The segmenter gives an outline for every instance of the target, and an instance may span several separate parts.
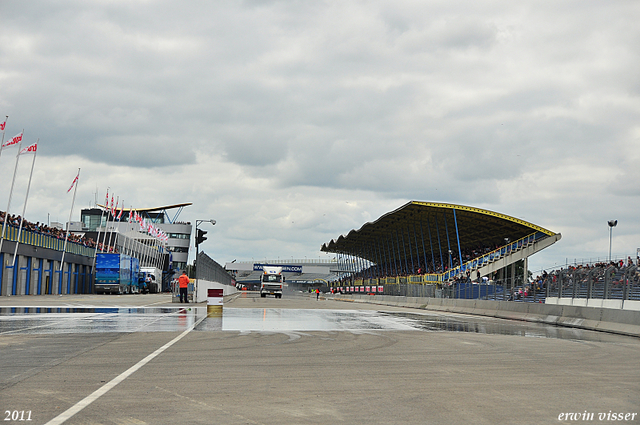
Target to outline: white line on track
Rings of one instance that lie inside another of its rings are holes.
[[[83,399],[67,410],[45,424],[46,425],[58,425],[63,423],[92,403],[149,362],[170,347],[179,341],[195,328],[198,324],[204,320],[207,316],[205,315],[186,330],[178,336],[153,352],[133,366]]]
[[[141,307],[146,307],[161,304],[167,304],[167,301],[165,300],[161,301],[160,301],[144,305]],[[175,307],[176,306],[172,306],[168,308]]]
[[[64,318],[60,320],[55,320],[42,325],[32,326],[29,327],[0,332],[0,335],[4,335],[20,333],[26,331],[45,327],[49,327],[58,325],[72,321],[83,320],[93,320],[97,317],[105,317],[105,315],[114,315],[111,313],[97,313],[89,316],[79,317],[72,317]]]

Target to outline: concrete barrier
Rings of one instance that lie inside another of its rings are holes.
[[[479,300],[480,302],[475,302],[475,307],[472,313],[478,315],[492,317],[496,317],[497,312],[499,305],[499,301],[493,300]]]
[[[620,299],[605,299],[593,298],[589,299],[583,298],[575,298],[565,297],[561,298],[551,297],[545,299],[545,304],[550,305],[582,306],[597,308],[620,309],[640,310],[640,301],[630,300],[624,301]]]
[[[426,308],[430,310],[437,310],[444,311],[446,308],[446,306],[443,306],[443,302],[447,299],[441,298],[427,298]]]
[[[594,300],[600,302],[598,307],[594,307],[582,305],[572,305],[563,299],[547,299],[547,303],[533,303],[506,301],[411,297],[400,297],[385,295],[368,296],[354,295],[334,297],[335,300],[375,303],[373,304],[400,306],[435,311],[477,315],[513,320],[517,320],[584,329],[616,333],[640,337],[640,302],[625,301],[625,304],[630,303],[628,309],[622,309],[621,300]],[[618,306],[618,308],[607,308],[612,306]]]
[[[640,311],[607,309],[605,307],[602,311],[602,316],[601,320],[598,324],[597,329],[600,330],[617,333],[640,335]]]
[[[224,301],[223,289],[212,289],[208,289],[207,312],[207,317],[222,317]]]
[[[208,289],[223,289],[223,296],[233,295],[239,291],[233,286],[224,284],[217,282],[213,282],[200,279],[199,278],[198,283],[197,291],[195,303],[203,302],[208,300]]]
[[[469,299],[452,299],[453,302],[449,310],[456,313],[467,313],[472,312],[475,308],[475,300]]]
[[[562,311],[562,316],[558,318],[557,323],[559,325],[587,329],[596,329],[599,325],[602,319],[602,313],[603,309],[599,308],[593,308],[578,306],[563,306]]]
[[[557,324],[559,318],[562,317],[563,311],[563,306],[553,305],[538,303],[530,303],[527,314],[524,320],[548,324]]]
[[[625,300],[623,304],[623,309],[628,310],[636,311],[640,311],[640,301],[632,300]]]

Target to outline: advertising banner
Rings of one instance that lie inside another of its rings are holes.
[[[262,264],[254,264],[253,266],[253,270],[256,271],[263,271],[263,270],[265,266],[270,267],[282,267],[282,271],[285,272],[298,273],[302,273],[302,266],[294,265],[282,265]]]

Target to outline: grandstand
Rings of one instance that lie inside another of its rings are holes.
[[[388,213],[376,220],[322,245],[321,251],[337,254],[337,271],[339,280],[331,284],[341,291],[352,292],[383,292],[389,294],[398,293],[395,285],[428,284],[438,288],[458,282],[477,282],[498,280],[512,286],[527,279],[528,257],[560,240],[561,235],[537,225],[503,214],[474,207],[451,204],[412,201],[393,211]],[[411,291],[404,291],[405,296]]]

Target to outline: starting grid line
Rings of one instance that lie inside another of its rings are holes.
[[[78,413],[105,394],[110,390],[126,379],[167,349],[182,339],[189,333],[201,322],[207,317],[205,315],[178,336],[141,360],[136,364],[80,401],[70,408],[45,424],[46,425],[60,425]]]

